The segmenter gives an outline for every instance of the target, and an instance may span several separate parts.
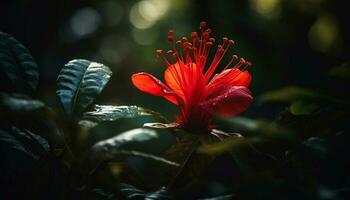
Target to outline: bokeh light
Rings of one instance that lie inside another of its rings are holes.
[[[267,19],[272,19],[278,17],[281,11],[281,0],[251,0],[251,4],[254,11],[260,16]]]
[[[323,15],[318,18],[315,22],[310,29],[308,37],[309,37],[309,41],[311,46],[314,50],[322,52],[326,52],[337,46],[340,38],[339,33],[339,29],[337,21],[335,17],[333,16],[327,15]]]
[[[166,14],[169,8],[170,4],[169,0],[144,0],[137,3],[135,3],[131,9],[129,19],[133,26],[139,29],[146,29],[152,27],[156,22],[158,20],[164,15]]]

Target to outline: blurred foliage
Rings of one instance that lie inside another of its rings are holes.
[[[263,0],[207,1],[163,0],[43,1],[4,0],[0,4],[0,29],[6,33],[0,32],[0,153],[2,157],[0,168],[0,199],[32,198],[37,199],[302,199],[339,200],[348,199],[350,195],[349,163],[349,104],[350,96],[349,43],[350,27],[348,23],[349,16],[346,2],[339,0]],[[176,124],[172,123],[175,108],[163,100],[139,93],[130,84],[130,74],[139,71],[146,71],[161,76],[164,69],[154,54],[155,49],[168,47],[165,34],[169,28],[175,28],[177,36],[188,35],[201,20],[207,20],[217,38],[228,36],[240,44],[234,50],[254,64],[249,70],[253,76],[252,91],[256,99],[249,111],[238,117],[214,119],[217,127],[210,132],[187,132],[176,128]]]

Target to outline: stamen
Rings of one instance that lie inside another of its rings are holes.
[[[168,33],[167,38],[168,42],[172,43],[174,39],[174,30],[169,30]]]
[[[158,58],[162,58],[168,68],[170,65],[171,65],[167,58],[164,56],[163,51],[162,49],[158,49],[157,51],[156,49],[156,53]]]
[[[233,54],[230,60],[223,70],[226,70],[232,63],[234,61],[238,59],[238,56],[234,54],[234,56]]]
[[[246,71],[247,68],[252,66],[251,62],[245,62],[245,66],[241,68],[243,69],[240,71]]]
[[[206,27],[206,23],[207,22],[203,21],[201,22],[200,23],[200,29],[205,29]]]

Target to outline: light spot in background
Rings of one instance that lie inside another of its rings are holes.
[[[253,10],[260,16],[266,19],[272,19],[278,17],[281,11],[281,0],[251,0],[251,5]]]
[[[84,8],[75,12],[75,13],[72,17],[70,23],[73,34],[80,38],[88,36],[94,33],[98,28],[100,24],[101,18],[99,14],[95,9],[91,8]]]
[[[332,16],[328,15],[324,15],[324,16],[319,17],[316,21],[311,27],[309,31],[308,38],[309,36],[309,42],[312,48],[317,51],[322,52],[324,53],[329,51],[335,47],[339,45],[339,27],[336,18]]]
[[[126,56],[129,53],[130,49],[130,44],[127,39],[119,35],[111,35],[104,37],[101,42],[99,48],[99,54],[102,58],[102,59],[107,61],[108,62],[113,64],[117,64],[121,62]]]
[[[139,29],[147,29],[153,26],[157,20],[161,19],[167,12],[169,10],[170,4],[170,0],[143,0],[133,5],[130,12],[129,19],[133,26]]]
[[[121,5],[115,1],[111,0],[107,0],[109,1],[102,1],[101,4],[102,14],[105,20],[107,25],[112,26],[118,25],[121,20],[123,15],[123,9]]]
[[[139,3],[139,11],[142,16],[147,19],[151,21],[154,21],[159,19],[165,14],[166,14],[169,8],[170,4],[169,0],[144,0]]]
[[[158,37],[158,33],[152,29],[145,29],[141,30],[136,28],[134,28],[132,32],[133,38],[135,42],[141,45],[148,45],[152,44],[156,41]]]
[[[81,39],[86,38],[92,35],[96,32],[99,27],[101,23],[101,17],[100,15],[95,9],[91,8],[83,8],[76,11],[69,20],[68,22],[61,27],[59,35],[62,40],[68,42],[72,42]]]

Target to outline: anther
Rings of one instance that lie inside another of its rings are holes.
[[[162,55],[163,54],[163,50],[161,49],[157,49],[159,50],[156,50],[157,55]]]
[[[174,30],[169,30],[168,32],[167,39],[169,42],[173,42],[174,38]]]
[[[201,22],[200,23],[200,28],[202,29],[206,28],[206,23],[207,22],[203,21]]]

